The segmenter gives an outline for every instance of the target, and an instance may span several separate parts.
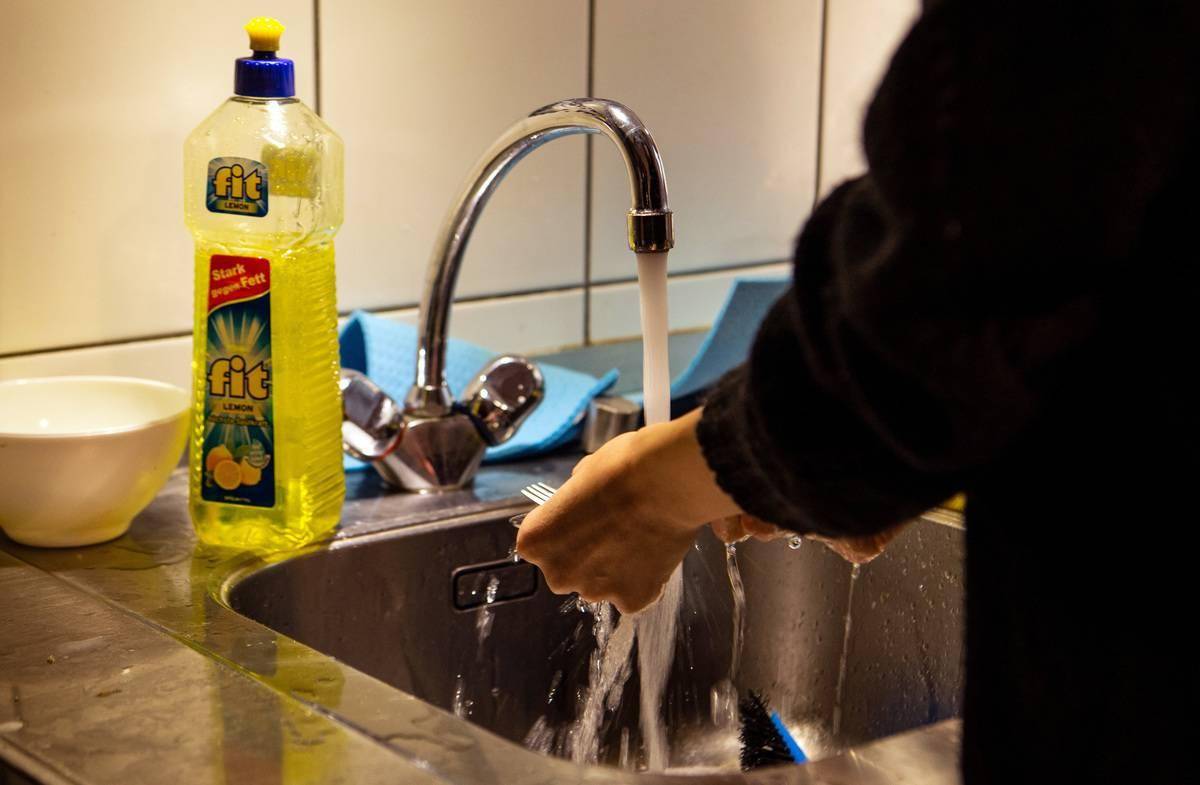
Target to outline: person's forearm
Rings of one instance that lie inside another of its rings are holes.
[[[662,503],[670,506],[670,517],[695,529],[715,520],[741,513],[741,508],[718,484],[715,474],[705,458],[698,439],[697,430],[702,414],[702,409],[698,409],[668,423],[646,429],[648,449],[640,459],[643,465],[660,465],[671,468],[669,472],[645,472],[644,476],[655,479],[654,492]]]
[[[840,187],[818,206],[796,245],[794,285],[765,320],[747,364],[724,380],[707,403],[699,437],[721,484],[748,513],[795,530],[832,536],[869,535],[942,500],[1004,458],[1052,408],[1105,382],[1105,366],[1088,363],[1103,318],[1120,319],[1120,309],[1105,308],[1109,297],[1127,295],[1128,287],[1113,279],[1140,242],[1141,218],[1181,156],[1190,155],[1190,110],[1176,96],[1187,93],[1170,51],[1154,44],[1169,28],[1168,18],[1139,14],[1134,6],[1104,6],[1084,20],[1068,8],[1050,9],[1032,29],[1016,8],[991,6],[984,25],[966,2],[931,5],[899,48],[868,113],[863,138],[869,173]],[[1071,55],[1099,69],[1061,68],[1063,34],[1084,42]],[[1139,69],[1120,68],[1106,50],[1118,43],[1143,57]],[[1138,130],[1153,122],[1154,136]]]

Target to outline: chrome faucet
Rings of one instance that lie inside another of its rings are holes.
[[[509,439],[541,399],[544,384],[539,370],[529,361],[511,354],[494,360],[478,373],[460,402],[455,402],[445,380],[445,352],[450,309],[463,254],[481,211],[505,175],[526,155],[552,139],[575,134],[603,134],[617,146],[625,163],[630,182],[632,206],[628,213],[628,245],[636,253],[665,253],[673,247],[673,226],[662,161],[650,132],[630,109],[612,100],[581,98],[561,101],[538,109],[509,128],[478,161],[442,225],[428,269],[421,303],[415,380],[401,408],[367,378],[353,371],[344,371],[342,385],[344,405],[343,439],[347,453],[370,462],[386,481],[417,492],[460,489],[472,480],[487,447]]]

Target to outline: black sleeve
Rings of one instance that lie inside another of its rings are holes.
[[[1125,269],[1144,241],[1144,219],[1183,149],[1191,116],[1195,64],[1186,33],[1197,28],[1185,3],[1097,3],[1076,11],[1024,3],[947,2],[928,10],[902,43],[868,112],[863,135],[869,174],[839,187],[816,209],[797,242],[793,286],[764,321],[748,362],[723,380],[707,401],[698,434],[722,487],[750,514],[797,531],[838,535],[871,533],[922,511],[965,486],[1034,425],[1078,371],[1077,357],[1092,353],[1104,322],[1119,318],[1121,281],[1154,273]]]

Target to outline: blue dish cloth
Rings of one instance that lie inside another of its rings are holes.
[[[790,285],[790,278],[740,278],[735,280],[717,317],[690,364],[671,384],[672,401],[695,394],[711,387],[727,372],[746,360],[760,325],[773,305]]]
[[[717,317],[688,366],[671,384],[672,415],[677,416],[699,404],[699,396],[714,385],[726,373],[747,359],[760,325],[774,304],[790,286],[791,278],[759,277],[748,277],[735,280]],[[631,400],[641,403],[642,392],[626,395]]]
[[[511,440],[487,450],[484,461],[495,462],[520,458],[547,452],[577,439],[590,400],[610,388],[617,381],[617,370],[611,370],[599,379],[583,373],[544,363],[538,363],[545,380],[545,397]],[[341,366],[363,372],[398,402],[404,399],[413,381],[417,339],[416,327],[363,312],[355,312],[343,327],[340,337]],[[446,379],[451,391],[456,394],[465,387],[484,364],[498,354],[470,343],[450,338],[447,345]],[[345,464],[347,470],[363,469],[365,463],[346,457]]]

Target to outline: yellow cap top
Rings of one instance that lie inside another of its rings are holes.
[[[250,48],[254,51],[274,52],[278,50],[281,36],[285,29],[284,25],[276,19],[268,17],[254,17],[244,27],[250,38]]]

